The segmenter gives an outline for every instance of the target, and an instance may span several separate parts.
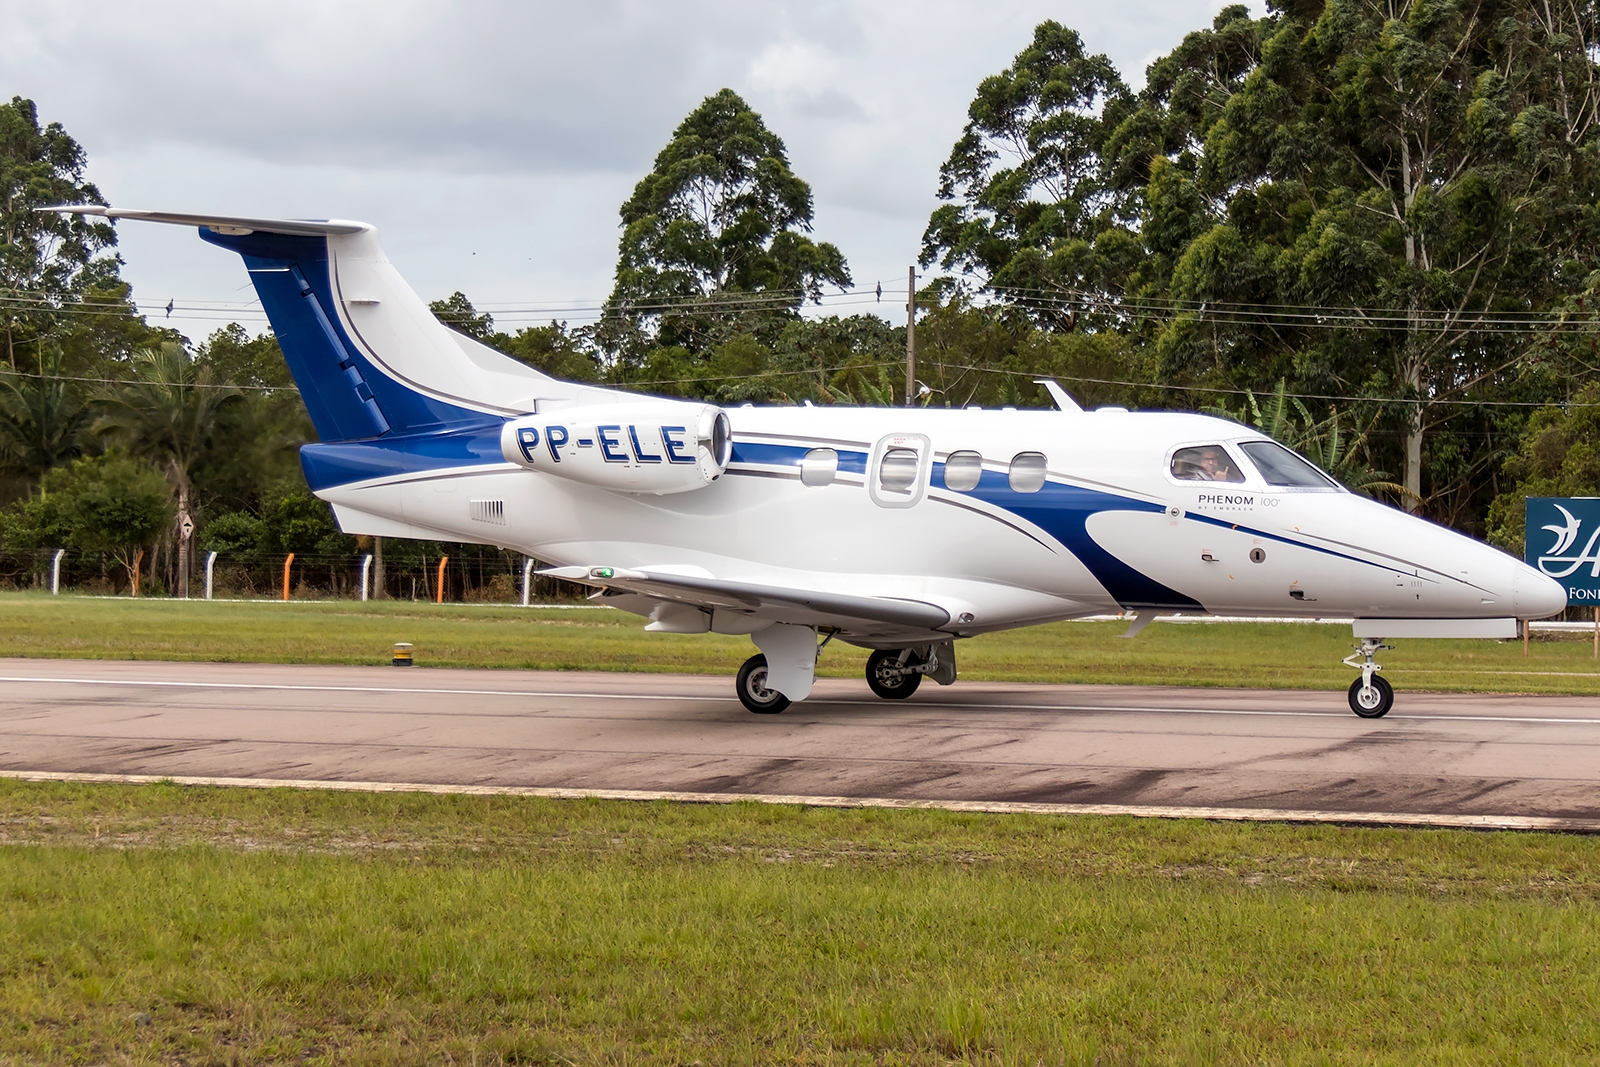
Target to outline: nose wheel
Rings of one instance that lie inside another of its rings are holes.
[[[1353,712],[1363,718],[1374,719],[1381,718],[1389,712],[1393,704],[1394,692],[1392,685],[1376,673],[1382,668],[1373,660],[1377,651],[1394,648],[1375,639],[1363,639],[1355,655],[1344,658],[1343,663],[1362,672],[1361,676],[1348,689],[1348,702]]]
[[[1374,676],[1368,683],[1358,678],[1350,687],[1348,693],[1349,705],[1357,716],[1374,719],[1383,717],[1393,705],[1394,691],[1392,685],[1382,678]]]

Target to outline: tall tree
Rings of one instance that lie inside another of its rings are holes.
[[[41,127],[34,101],[15,96],[9,104],[0,105],[0,308],[0,338],[11,369],[38,371],[43,355],[37,343],[50,332],[66,306],[79,303],[88,290],[117,283],[118,259],[98,254],[116,244],[113,228],[107,220],[42,213],[36,209],[59,203],[105,203],[96,187],[85,180],[86,155],[58,122]]]
[[[157,462],[167,476],[177,494],[178,522],[190,515],[193,468],[218,426],[220,416],[227,404],[239,396],[239,390],[231,384],[214,380],[210,366],[198,364],[178,345],[169,343],[136,353],[132,367],[133,377],[106,394],[101,429],[123,439],[129,447]],[[177,536],[179,546],[177,580],[181,595],[186,595],[189,575],[188,538]]]
[[[1399,459],[1406,506],[1459,520],[1498,460],[1471,440],[1495,432],[1482,413],[1459,406],[1513,382],[1532,338],[1504,330],[1505,319],[1543,311],[1594,266],[1596,30],[1593,8],[1504,0],[1334,0],[1289,8],[1252,23],[1242,9],[1227,9],[1207,38],[1243,40],[1254,65],[1198,105],[1179,88],[1203,81],[1193,68],[1148,89],[1145,104],[1175,130],[1150,168],[1145,235],[1171,272],[1145,289],[1169,301],[1173,316],[1159,336],[1168,375],[1209,374],[1260,389],[1276,373],[1315,393],[1363,392],[1402,400],[1387,407],[1403,442]],[[1191,39],[1190,65],[1222,50]],[[1429,470],[1424,444],[1430,433],[1442,434]]]
[[[921,261],[974,277],[1000,291],[1015,289],[1024,293],[1094,280],[1094,241],[1120,221],[1126,206],[1103,177],[1100,153],[1109,130],[1115,129],[1131,107],[1132,97],[1108,57],[1088,54],[1077,32],[1050,20],[1035,28],[1033,39],[1006,70],[983,80],[968,111],[969,121],[941,169],[938,196],[947,202],[933,212],[923,238]]]
[[[715,341],[717,313],[734,306],[769,321],[789,319],[807,298],[819,299],[824,285],[849,286],[850,276],[844,257],[835,246],[808,238],[814,213],[810,186],[791,171],[783,142],[734,91],[724,89],[706,99],[680,125],[620,211],[623,228],[614,288],[605,308],[610,327],[607,343],[616,351],[646,340],[703,352]]]

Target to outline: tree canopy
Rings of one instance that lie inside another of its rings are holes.
[[[1036,27],[1032,41],[1006,70],[983,80],[969,109],[969,122],[940,171],[938,196],[948,202],[934,211],[923,237],[921,262],[975,276],[991,287],[1029,291],[1055,285],[1083,283],[1082,262],[1097,236],[1122,214],[1123,204],[1105,178],[1100,156],[1108,132],[1131,107],[1131,95],[1108,57],[1086,53],[1078,33],[1051,20]]]
[[[626,328],[617,339],[619,349],[646,334],[663,344],[702,350],[711,343],[714,327],[705,305],[734,294],[761,294],[765,299],[747,299],[742,306],[755,313],[791,312],[808,298],[817,299],[825,285],[848,286],[851,278],[843,255],[834,245],[810,239],[813,209],[810,186],[791,171],[784,144],[736,92],[726,88],[711,96],[685,118],[620,210],[622,229],[615,285],[606,307],[613,321]]]
[[[16,97],[0,108],[0,294],[6,359],[11,369],[39,370],[46,358],[40,346],[66,306],[81,301],[90,290],[116,283],[118,260],[98,254],[116,244],[111,224],[102,219],[39,212],[41,207],[65,203],[105,203],[96,187],[85,180],[86,158],[82,148],[57,122],[41,127],[34,101]]]
[[[978,83],[961,133],[928,188],[940,197],[923,230],[919,260],[933,271],[917,295],[917,403],[948,406],[1048,404],[1034,378],[1055,376],[1085,403],[1205,410],[1241,420],[1303,452],[1351,486],[1516,548],[1525,493],[1595,493],[1592,433],[1600,406],[1600,16],[1592,3],[1487,0],[1273,0],[1261,15],[1230,5],[1149,66],[1139,92],[1071,27],[1048,20],[1020,39],[1014,59]],[[112,545],[67,498],[111,471],[148,487],[165,524],[175,496],[196,518],[201,544],[253,562],[245,585],[278,584],[288,551],[339,588],[355,547],[305,487],[295,456],[311,429],[273,337],[230,324],[198,344],[143,321],[121,276],[110,223],[34,212],[53,201],[99,201],[81,145],[18,97],[0,112],[0,581],[37,577],[49,545],[100,553],[101,582]],[[905,329],[892,298],[859,314],[832,313],[851,276],[841,249],[813,237],[813,190],[792,169],[784,142],[735,91],[721,89],[685,116],[623,204],[614,285],[596,321],[507,327],[457,291],[431,305],[449,327],[554,376],[724,403],[904,404]],[[407,541],[390,544],[387,559],[418,577],[447,554],[508,588],[511,557],[496,550]],[[177,587],[171,525],[117,557],[148,550],[159,581]]]
[[[1120,332],[1150,349],[1156,384],[1266,394],[1281,380],[1325,413],[1339,402],[1373,428],[1365,443],[1377,467],[1398,472],[1403,504],[1468,524],[1494,494],[1500,461],[1522,421],[1515,406],[1565,394],[1554,366],[1571,353],[1534,327],[1563,317],[1563,301],[1591,287],[1600,233],[1596,161],[1599,43],[1593,7],[1496,0],[1331,0],[1280,4],[1258,19],[1234,5],[1149,68],[1146,88],[1134,98],[1104,58],[1087,56],[1073,32],[1045,22],[1010,68],[980,84],[967,128],[941,174],[943,204],[930,219],[922,253],[1041,322]]]

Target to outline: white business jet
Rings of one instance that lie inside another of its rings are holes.
[[[556,380],[441,325],[384,256],[373,227],[358,222],[255,219],[71,206],[55,211],[197,226],[202,239],[241,254],[321,440],[301,449],[305,477],[347,533],[493,544],[555,565],[542,572],[595,588],[597,599],[648,618],[648,632],[750,634],[759,651],[738,671],[737,694],[750,712],[775,713],[810,694],[820,647],[835,639],[870,649],[866,682],[880,698],[907,698],[925,676],[942,685],[956,680],[956,640],[990,632],[1111,612],[1136,613],[1129,637],[1161,611],[1239,616],[1354,617],[1358,651],[1344,662],[1361,672],[1348,690],[1351,709],[1369,719],[1387,714],[1394,696],[1373,657],[1392,637],[1515,637],[1518,620],[1553,615],[1566,605],[1563,586],[1500,550],[1346,490],[1303,458],[1245,425],[1197,414],[1080,408],[1056,383],[1046,382],[1060,410],[717,406]]]

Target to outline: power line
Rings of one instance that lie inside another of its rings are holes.
[[[1575,319],[1567,313],[1528,311],[1461,311],[1257,303],[1109,295],[1067,288],[1056,290],[992,285],[988,290],[1002,297],[1015,293],[1012,302],[1024,306],[1072,311],[1098,307],[1114,314],[1163,316],[1171,319],[1189,315],[1197,321],[1270,325],[1286,319],[1285,324],[1304,328],[1479,333],[1498,334],[1540,332],[1600,334],[1600,321]]]

